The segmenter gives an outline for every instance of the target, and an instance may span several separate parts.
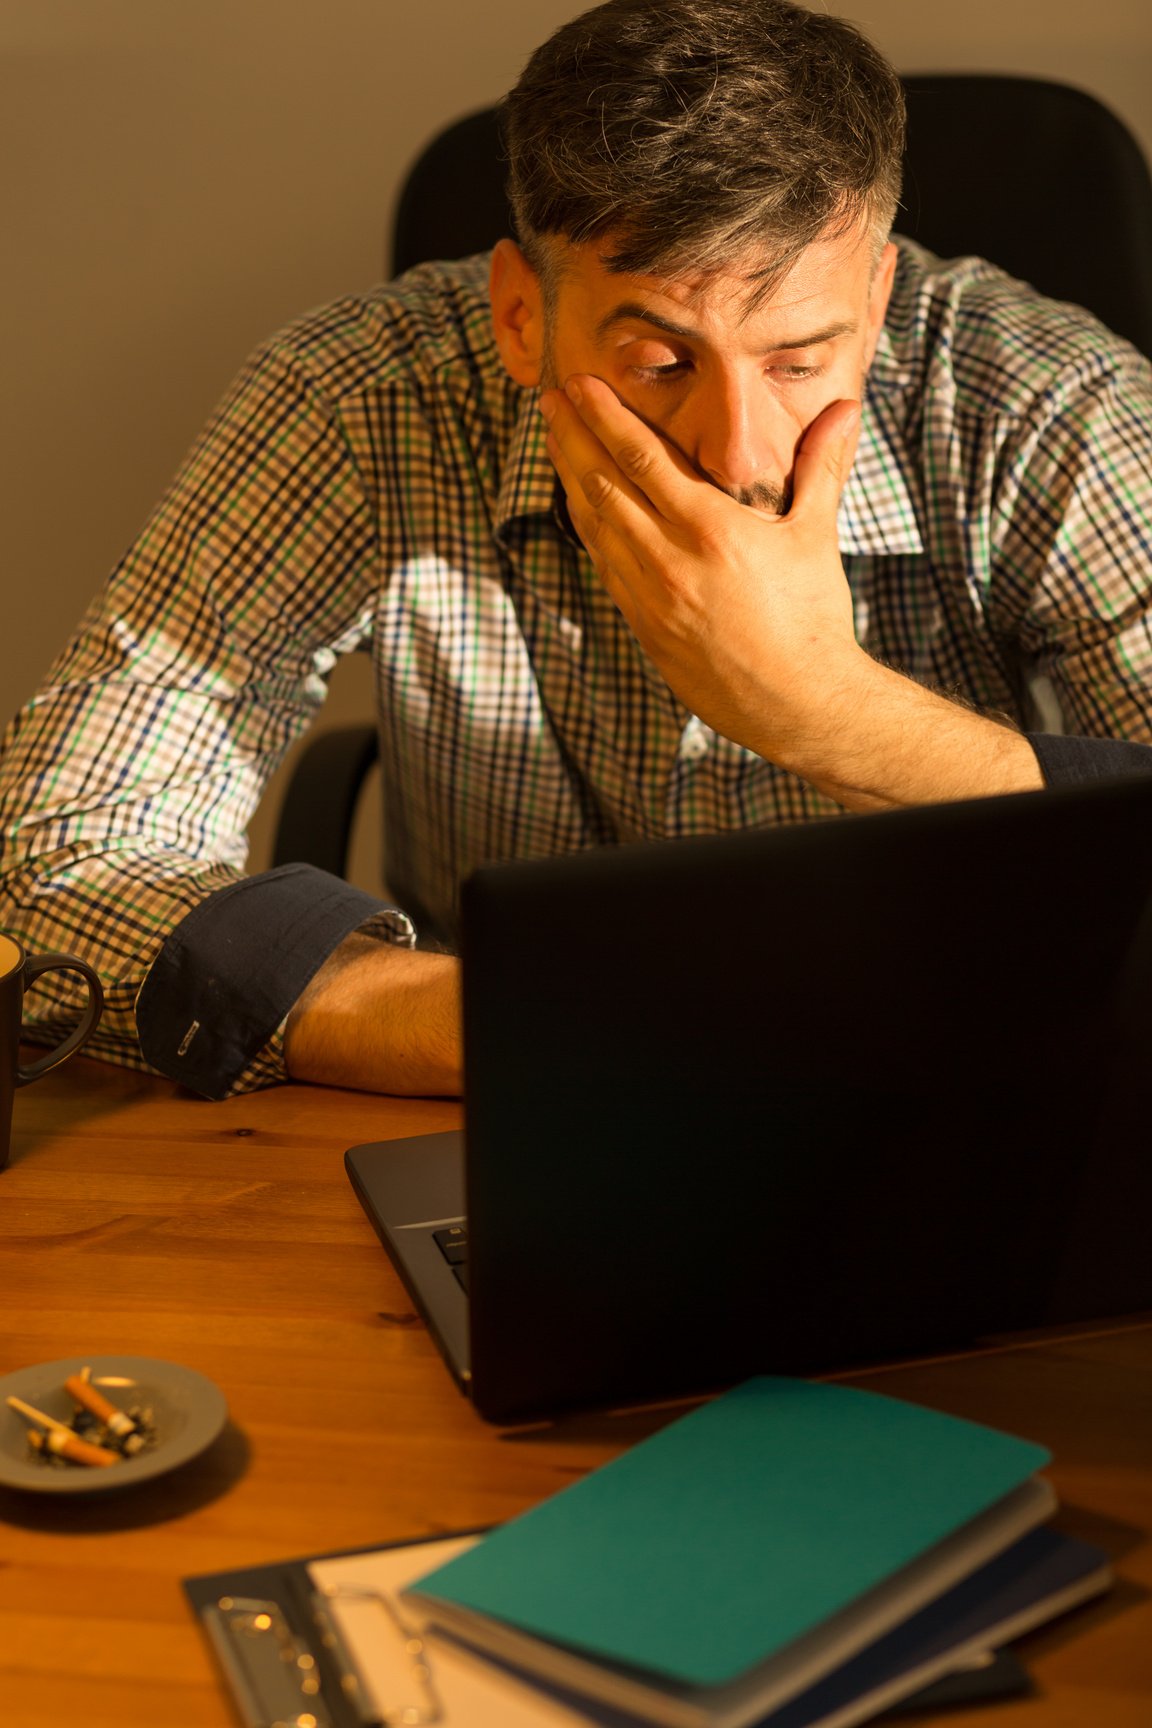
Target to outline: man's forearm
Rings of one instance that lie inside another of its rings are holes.
[[[451,956],[408,951],[354,933],[341,944],[311,982],[288,1018],[284,1058],[292,1079],[385,1093],[412,1095],[459,1095],[463,1086],[459,964]]]
[[[777,720],[753,746],[853,810],[862,811],[1037,789],[1044,785],[1039,763],[1028,741],[1012,727],[952,701],[875,662],[861,651],[846,662],[841,676],[821,685],[821,702],[801,705],[795,720],[781,728]]]

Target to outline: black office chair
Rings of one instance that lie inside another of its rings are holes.
[[[1141,149],[1123,122],[1096,98],[1071,86],[1023,77],[982,74],[918,74],[904,77],[908,109],[908,134],[902,203],[895,228],[946,258],[971,253],[987,258],[1052,298],[1081,304],[1152,357],[1152,179]]]
[[[1152,357],[1152,180],[1141,150],[1124,124],[1094,96],[1065,84],[999,74],[913,74],[904,77],[909,119],[902,205],[895,227],[946,258],[971,253],[990,259],[1050,297],[1085,305],[1110,327]],[[514,230],[506,198],[496,111],[488,108],[452,124],[428,144],[409,172],[396,209],[390,264],[395,275],[419,262],[480,252]]]
[[[1152,357],[1152,180],[1145,157],[1127,127],[1095,97],[1073,87],[1044,80],[996,74],[918,74],[904,77],[909,116],[902,205],[895,227],[946,258],[970,253],[988,258],[1053,298],[1081,304]],[[424,147],[405,180],[396,211],[389,263],[395,275],[423,261],[481,252],[512,230],[495,109],[485,109],[453,123]],[[304,860],[343,875],[358,792],[376,756],[375,732],[368,726],[324,732],[303,752],[286,792],[276,834],[273,863]]]

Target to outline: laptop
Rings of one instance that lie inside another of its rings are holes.
[[[704,1392],[759,1372],[808,1373],[969,1345],[994,1334],[1152,1307],[1152,1149],[1146,1055],[1152,1019],[1152,779],[1130,779],[724,836],[590,850],[557,859],[481,867],[464,883],[461,914],[466,1068],[465,1131],[352,1147],[345,1159],[354,1188],[457,1380],[485,1418],[499,1423]]]

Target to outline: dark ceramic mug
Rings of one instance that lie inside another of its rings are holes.
[[[7,1165],[9,1152],[14,1090],[41,1077],[82,1047],[97,1026],[103,1006],[103,993],[99,978],[86,962],[67,954],[53,953],[31,956],[11,937],[0,933],[0,1171]],[[79,1023],[58,1046],[25,1067],[18,1062],[24,995],[31,982],[45,972],[56,970],[78,971],[88,983],[88,1000]]]

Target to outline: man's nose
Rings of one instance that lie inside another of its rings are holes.
[[[698,397],[694,460],[698,469],[726,492],[739,495],[765,484],[774,490],[784,491],[794,463],[795,448],[801,429],[796,420],[760,377],[753,379],[724,380]]]

